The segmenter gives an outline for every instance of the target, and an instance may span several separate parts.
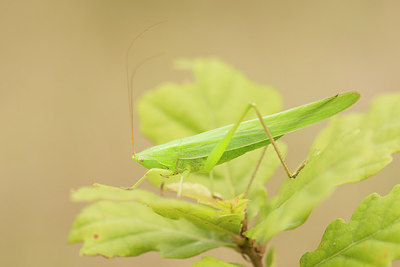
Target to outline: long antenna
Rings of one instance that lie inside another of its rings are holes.
[[[136,36],[131,42],[128,48],[126,56],[126,74],[128,91],[129,111],[131,126],[131,138],[133,155],[136,156],[134,144],[134,137],[133,104],[133,79],[137,71],[145,62],[154,57],[154,56],[148,58],[144,60],[143,60],[133,68],[132,72],[130,72],[129,67],[129,55],[132,48],[138,39],[147,32],[153,28],[167,21],[162,21],[157,23],[156,23],[148,27]]]

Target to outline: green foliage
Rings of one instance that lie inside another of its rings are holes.
[[[268,267],[275,267],[277,266],[276,259],[276,254],[275,249],[272,245],[270,249],[269,249],[265,258],[265,266]]]
[[[244,77],[241,73],[217,59],[205,60],[179,61],[178,66],[183,69],[187,69],[193,71],[194,81],[178,84],[166,83],[151,91],[143,96],[137,106],[137,112],[140,118],[140,126],[141,132],[156,144],[161,144],[173,140],[197,134],[215,128],[231,124],[239,118],[249,101],[256,102],[263,115],[275,113],[281,109],[282,103],[281,98],[277,91],[267,86],[258,85]],[[255,113],[250,113],[245,119],[256,118]]]
[[[193,263],[192,267],[238,267],[242,266],[243,267],[244,265],[233,263],[228,263],[217,259],[213,257],[203,257],[201,261]]]
[[[103,255],[107,257],[124,256],[135,256],[151,250],[159,251],[163,257],[172,258],[187,258],[201,253],[210,249],[222,246],[235,247],[232,237],[238,234],[240,221],[229,218],[224,214],[219,215],[220,209],[202,205],[198,205],[183,201],[171,199],[165,199],[154,194],[141,190],[127,190],[98,184],[92,187],[83,187],[72,194],[72,199],[76,201],[98,201],[85,208],[76,218],[69,236],[69,242],[84,242],[81,252],[82,255]],[[244,216],[241,214],[236,217]]]
[[[74,201],[92,202],[76,217],[69,235],[69,242],[83,242],[82,255],[103,255],[107,257],[139,255],[148,251],[159,251],[163,258],[187,258],[217,247],[227,247],[236,249],[250,257],[258,257],[250,252],[264,253],[264,244],[282,231],[295,228],[304,223],[315,206],[327,197],[336,186],[363,180],[373,175],[392,161],[391,154],[400,151],[400,94],[382,95],[374,101],[371,110],[365,114],[353,114],[334,118],[318,136],[311,149],[307,165],[295,179],[285,179],[277,195],[268,199],[265,184],[280,164],[273,148],[268,148],[249,193],[243,196],[252,173],[260,155],[260,151],[253,151],[213,169],[214,178],[211,183],[208,175],[191,174],[184,184],[183,195],[195,199],[200,203],[194,203],[179,199],[170,199],[140,189],[131,190],[101,185],[81,188],[71,194]],[[254,84],[237,71],[216,59],[205,60],[181,61],[180,66],[193,71],[195,80],[191,83],[175,84],[165,84],[144,96],[137,106],[143,133],[157,144],[195,134],[234,122],[240,115],[248,101],[256,102],[264,115],[277,112],[281,106],[280,96],[274,89]],[[318,264],[356,266],[361,262],[376,266],[386,266],[400,255],[399,232],[399,187],[395,187],[389,195],[383,198],[373,195],[364,200],[348,224],[338,219],[329,226],[318,249],[303,256],[301,264],[305,266],[314,266]],[[196,262],[193,266],[241,266],[205,256],[200,262]],[[178,176],[166,179],[165,189],[177,191]],[[275,251],[270,247],[265,260],[268,266],[276,266]],[[161,183],[159,177],[149,177],[150,181],[158,187]],[[249,222],[257,216],[254,225],[247,224],[245,218]],[[279,148],[286,152],[286,146],[280,142]]]
[[[400,259],[400,185],[396,185],[393,189],[387,196],[381,197],[377,194],[373,194],[364,199],[355,211],[351,219],[348,223],[341,219],[334,220],[327,228],[318,249],[313,252],[306,253],[301,259],[301,266],[390,266],[391,261],[395,259]]]
[[[163,257],[174,258],[185,258],[193,256],[210,249],[225,245],[226,242],[213,234],[198,228],[184,220],[171,221],[154,213],[148,208],[143,205],[133,202],[123,202],[99,201],[85,208],[82,212],[76,219],[69,237],[69,242],[85,242],[79,254],[93,256],[100,254],[106,257],[125,256],[136,256],[148,251],[155,250],[159,251]]]

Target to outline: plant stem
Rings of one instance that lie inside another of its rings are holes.
[[[239,247],[241,253],[248,256],[254,267],[262,267],[264,266],[262,261],[264,254],[264,249],[259,246],[255,241],[255,240],[244,237],[245,241],[243,245],[239,245],[238,247]]]
[[[240,239],[236,240],[239,252],[243,255],[245,255],[249,258],[252,263],[254,267],[264,267],[263,262],[262,260],[265,252],[265,246],[261,246],[257,244],[256,240],[252,239],[250,239],[242,234],[247,230],[247,221],[248,220],[244,219],[242,223],[242,228],[240,236]],[[246,218],[247,216],[244,217]]]

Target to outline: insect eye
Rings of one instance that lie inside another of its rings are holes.
[[[144,157],[141,156],[137,159],[141,162],[144,162]]]

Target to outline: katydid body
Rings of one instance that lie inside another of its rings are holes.
[[[191,172],[209,172],[214,166],[231,160],[242,155],[247,152],[263,147],[278,139],[288,133],[320,121],[330,117],[349,107],[358,100],[359,94],[355,92],[348,92],[287,110],[282,112],[262,117],[263,123],[259,114],[259,119],[254,119],[242,122],[244,116],[251,107],[247,108],[239,121],[235,124],[222,127],[208,131],[192,136],[176,140],[160,145],[155,146],[134,155],[133,159],[145,167],[150,169],[148,173],[153,171],[158,172],[165,176],[181,173],[182,177],[186,176]],[[135,188],[145,177],[146,175],[136,183],[133,188]],[[268,137],[268,129],[270,133]]]

